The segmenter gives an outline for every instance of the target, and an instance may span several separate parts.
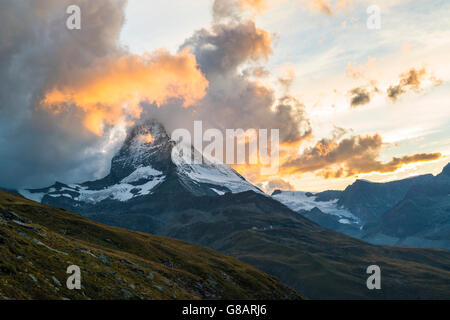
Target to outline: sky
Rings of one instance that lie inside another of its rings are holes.
[[[257,25],[275,35],[277,40],[274,46],[274,53],[266,64],[273,73],[288,65],[296,73],[291,90],[305,105],[315,133],[313,139],[304,143],[303,148],[313,145],[318,140],[329,136],[335,127],[351,130],[352,134],[368,134],[379,133],[386,144],[380,154],[380,159],[388,159],[406,154],[440,152],[442,157],[434,161],[408,164],[394,172],[381,173],[375,172],[360,174],[359,178],[375,181],[387,181],[427,173],[437,174],[449,162],[450,148],[450,112],[449,91],[450,67],[447,61],[450,54],[450,3],[443,1],[354,1],[331,15],[311,10],[306,2],[284,1],[256,18]],[[171,3],[166,1],[154,1],[150,4],[137,0],[131,0],[128,5],[127,14],[128,18],[120,38],[134,52],[145,52],[163,46],[174,52],[190,32],[210,25],[212,1],[200,1],[184,0],[179,2],[175,9]],[[372,81],[377,81],[379,86],[386,87],[398,80],[398,76],[412,68],[424,68],[442,82],[438,87],[427,87],[422,91],[408,93],[394,103],[381,94],[373,97],[371,102],[361,107],[349,108],[348,92],[355,88],[368,85]],[[296,189],[319,191],[332,188],[341,189],[354,181],[355,176],[337,179],[323,179],[312,172],[299,176],[281,177]],[[368,17],[367,8],[374,4],[379,6],[381,15],[381,30],[369,30],[366,25]]]
[[[428,173],[438,174],[450,160],[450,63],[450,5],[448,1],[366,0],[154,0],[148,1],[134,0],[64,1],[38,0],[31,4],[7,0],[2,5],[0,16],[4,26],[0,43],[0,57],[2,85],[0,89],[0,185],[8,187],[40,187],[56,181],[77,182],[99,178],[107,173],[110,159],[124,138],[126,130],[135,122],[150,117],[158,119],[170,129],[191,125],[194,120],[202,120],[208,128],[279,128],[281,136],[281,166],[278,174],[261,176],[258,166],[234,166],[246,178],[270,192],[277,188],[310,191],[344,188],[359,178],[382,182]],[[79,4],[82,14],[82,29],[74,32],[63,27],[65,7],[71,3]],[[368,29],[367,22],[375,5],[380,14],[380,29]],[[22,18],[22,25],[8,17],[13,13]]]

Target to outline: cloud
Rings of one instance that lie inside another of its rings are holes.
[[[244,63],[251,62],[257,62],[260,60],[267,60],[272,53],[272,38],[269,33],[256,27],[254,21],[247,21],[237,24],[214,24],[210,30],[206,29],[197,32],[183,44],[182,48],[191,47],[198,60],[203,71],[208,75],[216,73],[224,75],[232,73],[236,73],[236,68]]]
[[[288,182],[282,179],[273,179],[259,186],[268,194],[272,194],[274,190],[283,190],[287,191],[290,190],[294,190],[294,187]]]
[[[355,107],[363,105],[370,103],[371,98],[371,94],[364,88],[359,87],[361,88],[356,88],[351,90],[350,93],[352,95],[351,100],[351,107]]]
[[[346,69],[346,75],[354,79],[367,78],[369,74],[372,74],[376,70],[375,65],[375,58],[368,57],[368,63],[364,64],[360,64],[348,63]]]
[[[433,74],[429,72],[424,68],[416,70],[414,67],[407,72],[400,75],[400,81],[396,84],[390,86],[387,90],[387,95],[391,100],[395,102],[400,96],[410,91],[417,92],[423,91],[423,82],[428,82],[432,84],[430,85],[437,86],[443,82],[435,78]]]
[[[340,0],[336,1],[332,0],[302,0],[310,11],[322,13],[330,16],[336,14],[337,12],[346,10],[350,7],[353,2],[356,2],[356,0]]]
[[[122,122],[128,117],[133,119],[140,118],[142,111],[140,102],[145,101],[161,106],[171,98],[183,99],[185,108],[205,96],[208,82],[198,68],[195,56],[186,48],[175,57],[163,50],[141,56],[127,55],[116,57],[94,62],[93,66],[76,75],[75,79],[70,84],[62,85],[57,84],[45,94],[42,104],[47,108],[56,112],[62,112],[61,106],[70,104],[82,109],[85,114],[84,125],[96,135],[102,135],[105,124],[116,125]]]
[[[386,88],[386,97],[394,102],[402,95],[412,91],[417,93],[423,91],[427,88],[440,85],[442,81],[437,79],[432,73],[424,68],[420,69],[411,68],[408,72],[402,73],[399,77],[400,79],[397,84],[391,85]],[[378,88],[375,80],[370,80],[369,84],[351,89],[348,93],[350,97],[350,106],[354,108],[369,104],[375,94],[381,94],[382,92]],[[374,59],[369,59],[367,66],[354,66],[350,63],[347,65],[346,74],[355,79],[362,78],[367,78],[367,74],[371,68],[372,70]]]
[[[301,142],[312,138],[313,131],[302,101],[290,92],[295,76],[287,64],[286,73],[279,77],[272,75],[266,66],[273,50],[274,35],[256,26],[252,18],[274,5],[273,1],[253,0],[215,0],[213,8],[214,19],[211,26],[195,32],[181,45],[178,53],[172,54],[162,50],[142,55],[133,55],[119,45],[120,33],[125,20],[124,13],[126,1],[116,0],[47,0],[25,1],[5,0],[0,5],[0,17],[3,27],[0,33],[0,184],[8,187],[45,186],[57,180],[77,182],[100,177],[106,173],[113,153],[123,140],[127,123],[150,118],[160,119],[169,131],[178,128],[190,128],[194,120],[202,120],[205,128],[280,129],[282,169],[287,174],[314,172],[325,177],[343,177],[363,172],[395,170],[404,164],[435,159],[440,154],[419,154],[395,158],[387,162],[377,161],[383,144],[379,135],[343,138],[347,132],[337,127],[331,139],[323,139],[314,146],[297,155]],[[65,28],[65,9],[70,4],[78,4],[82,10],[82,30],[70,31]],[[415,76],[403,76],[398,85],[400,91],[425,87],[424,82],[433,81],[433,76],[423,77],[420,71]],[[375,91],[370,85],[356,88],[350,92],[353,106],[364,105]],[[314,1],[323,13],[345,10],[350,1]],[[282,182],[255,175],[255,181],[263,178],[274,185]]]
[[[257,27],[251,18],[267,9],[267,1],[214,1],[214,18],[211,27],[196,32],[180,46],[179,52],[174,55],[161,51],[140,55],[132,55],[118,43],[125,18],[126,1],[120,0],[47,0],[25,1],[5,0],[0,3],[0,17],[3,27],[0,31],[0,185],[11,187],[34,187],[45,186],[57,180],[77,182],[101,177],[107,172],[112,155],[123,139],[127,124],[149,118],[161,120],[170,130],[190,127],[194,120],[204,120],[204,128],[280,129],[281,140],[285,142],[300,141],[311,134],[311,128],[302,103],[286,91],[281,97],[268,82],[262,84],[258,79],[271,76],[265,65],[272,53],[273,35]],[[81,30],[67,30],[66,25],[66,7],[74,4],[80,6],[82,14]],[[251,74],[241,71],[252,70]]]
[[[337,140],[341,139],[344,136],[348,133],[352,131],[351,129],[347,129],[339,127],[335,125],[334,126],[332,133],[332,139]]]
[[[271,1],[265,0],[239,0],[239,6],[242,8],[248,7],[259,12],[263,12],[269,9]]]
[[[110,0],[91,1],[87,0],[46,0],[26,1],[4,0],[0,2],[0,20],[2,24],[0,31],[0,186],[18,187],[27,185],[42,186],[54,182],[56,178],[72,181],[85,177],[97,177],[105,167],[105,159],[112,150],[109,144],[109,136],[95,137],[85,131],[81,121],[84,115],[76,109],[57,115],[50,115],[39,107],[39,103],[47,90],[58,84],[68,84],[79,69],[87,68],[95,60],[122,54],[123,50],[118,44],[121,29],[125,20],[124,11],[126,1]],[[71,31],[66,28],[66,8],[73,4],[80,6],[82,13],[82,30]]]
[[[437,160],[443,156],[439,153],[419,154],[409,155],[401,157],[394,157],[391,161],[383,162],[377,160],[380,154],[383,144],[382,137],[378,134],[364,136],[360,135],[345,138],[339,141],[325,138],[317,142],[316,145],[304,151],[301,155],[290,159],[282,164],[283,174],[300,174],[308,172],[315,172],[326,179],[331,178],[337,178],[354,176],[362,173],[379,172],[383,173],[394,172],[406,164],[418,162]]]
[[[353,109],[354,108],[369,104],[371,101],[372,97],[374,94],[379,92],[378,88],[373,84],[371,84],[371,85],[359,87],[353,89],[349,91],[350,99],[350,105]]]
[[[332,15],[332,9],[330,5],[329,1],[325,0],[309,0],[311,1],[307,1],[308,6],[310,10],[319,12],[323,13],[327,15]]]
[[[239,21],[243,19],[252,18],[265,13],[274,7],[279,5],[284,2],[291,2],[301,4],[303,8],[314,12],[325,14],[331,16],[341,11],[348,10],[356,0],[215,0],[213,6],[213,17],[216,22],[223,21]]]
[[[224,19],[234,17],[235,12],[242,12],[241,8],[236,1],[224,1],[216,0],[214,7],[214,11],[217,16],[219,11],[222,19],[214,21],[210,28],[205,28],[196,32],[180,46],[180,50],[189,47],[197,59],[200,68],[209,82],[206,96],[188,110],[183,110],[174,103],[159,109],[153,106],[146,106],[143,112],[163,122],[171,130],[181,127],[192,130],[192,124],[194,120],[202,120],[205,128],[232,129],[241,128],[245,130],[250,129],[280,129],[280,139],[284,142],[300,141],[310,134],[311,130],[310,124],[306,114],[304,105],[287,91],[280,95],[272,84],[259,82],[259,78],[272,76],[265,66],[272,53],[272,37],[267,31],[257,28],[254,21],[245,19]],[[236,5],[230,7],[230,2]]]
[[[257,66],[255,67],[250,67],[243,70],[243,75],[247,77],[264,78],[269,77],[271,73],[270,72],[270,71],[263,66]]]
[[[285,92],[289,92],[295,79],[296,74],[295,73],[295,66],[290,63],[286,63],[279,68],[278,68],[281,75],[278,76],[278,82],[282,85],[283,89]]]
[[[270,5],[268,0],[215,0],[213,4],[213,18],[215,23],[237,22],[253,17],[262,13],[269,9]]]
[[[375,162],[373,165],[372,171],[382,172],[386,173],[388,172],[392,172],[398,169],[402,166],[406,164],[431,161],[436,160],[442,157],[442,153],[420,153],[422,154],[417,154],[400,157],[395,157],[390,161],[386,163]]]
[[[257,28],[254,21],[235,16],[236,11],[229,7],[219,10],[221,19],[215,19],[210,28],[205,28],[196,32],[181,45],[179,49],[189,47],[197,59],[199,66],[209,82],[206,96],[188,109],[183,109],[174,101],[161,108],[147,104],[143,109],[144,117],[152,117],[163,123],[169,131],[179,128],[184,128],[193,131],[193,121],[202,120],[204,130],[214,128],[224,131],[228,129],[255,129],[280,130],[280,142],[290,148],[297,148],[299,143],[312,135],[312,129],[303,103],[290,93],[290,85],[295,75],[290,71],[278,79],[265,66],[272,53],[272,36],[267,31]],[[241,165],[233,167],[254,182],[261,182],[260,165]],[[218,4],[231,3],[227,1],[216,1],[214,8],[218,11]],[[279,91],[280,83],[283,88]]]

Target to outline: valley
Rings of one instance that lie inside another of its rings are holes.
[[[112,161],[110,174],[102,179],[79,184],[86,190],[102,192],[127,181],[136,188],[129,191],[134,196],[123,198],[112,195],[98,201],[85,201],[79,196],[86,191],[74,189],[69,193],[70,185],[58,183],[51,187],[38,190],[25,190],[29,194],[42,194],[42,203],[76,212],[101,223],[146,233],[174,238],[210,248],[234,257],[278,278],[284,283],[312,299],[446,299],[450,297],[450,251],[437,249],[377,246],[328,229],[299,214],[252,185],[230,167],[215,163],[196,165],[188,164],[171,155],[176,147],[158,123],[150,122],[132,130],[124,145]],[[337,224],[349,227],[357,225],[356,232],[360,230],[360,222],[364,216],[353,214],[351,210],[340,209],[335,197],[339,193],[330,191],[319,195],[303,194],[301,207],[307,210],[317,201],[323,200],[323,216],[339,217]],[[367,267],[374,264],[379,265],[383,275],[382,290],[371,291],[366,288]],[[141,194],[141,186],[158,180],[147,194]],[[149,133],[155,138],[151,143],[142,142],[140,136]],[[27,196],[22,189],[16,192]],[[342,223],[342,218],[346,220],[353,223]]]

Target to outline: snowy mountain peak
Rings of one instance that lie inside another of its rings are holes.
[[[319,198],[319,194],[315,193],[298,191],[289,191],[275,190],[272,195],[272,197],[296,212],[301,212],[319,209],[324,214],[336,217],[338,222],[342,224],[358,224],[360,223],[359,219],[348,210],[339,206],[338,203],[338,199],[328,199],[324,201]]]
[[[33,190],[29,189],[19,190],[18,192],[27,198],[47,204],[63,207],[82,212],[95,211],[101,203],[108,203],[112,201],[127,202],[136,199],[154,201],[161,197],[165,197],[169,193],[188,193],[194,196],[215,196],[222,195],[228,192],[237,193],[251,190],[260,193],[264,193],[247,181],[232,168],[213,159],[208,159],[192,147],[193,153],[197,158],[205,159],[204,163],[196,164],[189,162],[181,154],[183,149],[180,145],[170,139],[163,126],[155,121],[148,121],[132,128],[119,152],[112,159],[110,173],[102,179],[78,184],[69,184],[59,183],[47,188]]]
[[[158,141],[168,141],[169,137],[166,131],[162,125],[158,122],[154,120],[150,120],[141,124],[134,126],[131,130],[124,145],[145,144],[151,144]]]
[[[149,166],[161,171],[167,171],[170,160],[173,144],[170,139],[163,126],[158,122],[151,120],[132,128],[119,152],[113,157],[111,165],[111,175],[118,179],[123,179],[137,169],[141,167],[147,167]]]

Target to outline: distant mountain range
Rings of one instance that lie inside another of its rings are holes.
[[[133,128],[118,154],[113,158],[109,175],[100,180],[76,184],[57,183],[50,187],[41,189],[14,191],[27,198],[49,205],[73,211],[100,222],[133,230],[176,238],[209,247],[237,258],[273,276],[310,298],[323,299],[390,299],[450,298],[450,251],[435,249],[404,248],[376,246],[327,229],[313,222],[319,214],[329,224],[328,217],[337,218],[333,223],[358,231],[365,222],[362,215],[340,207],[341,192],[332,191],[319,194],[300,193],[302,201],[297,201],[296,194],[278,192],[272,197],[263,193],[228,166],[207,159],[203,165],[193,165],[183,161],[179,146],[169,138],[162,126],[155,122],[149,122]],[[368,290],[366,286],[366,268],[373,264],[379,265],[384,273],[382,290]],[[153,136],[151,140],[143,139],[149,134]]]
[[[376,244],[399,245],[443,248],[450,249],[450,164],[448,164],[439,175],[435,176],[430,174],[384,183],[378,183],[362,180],[358,180],[343,191],[327,191],[320,193],[311,193],[274,190],[273,197],[294,210],[323,226]]]

